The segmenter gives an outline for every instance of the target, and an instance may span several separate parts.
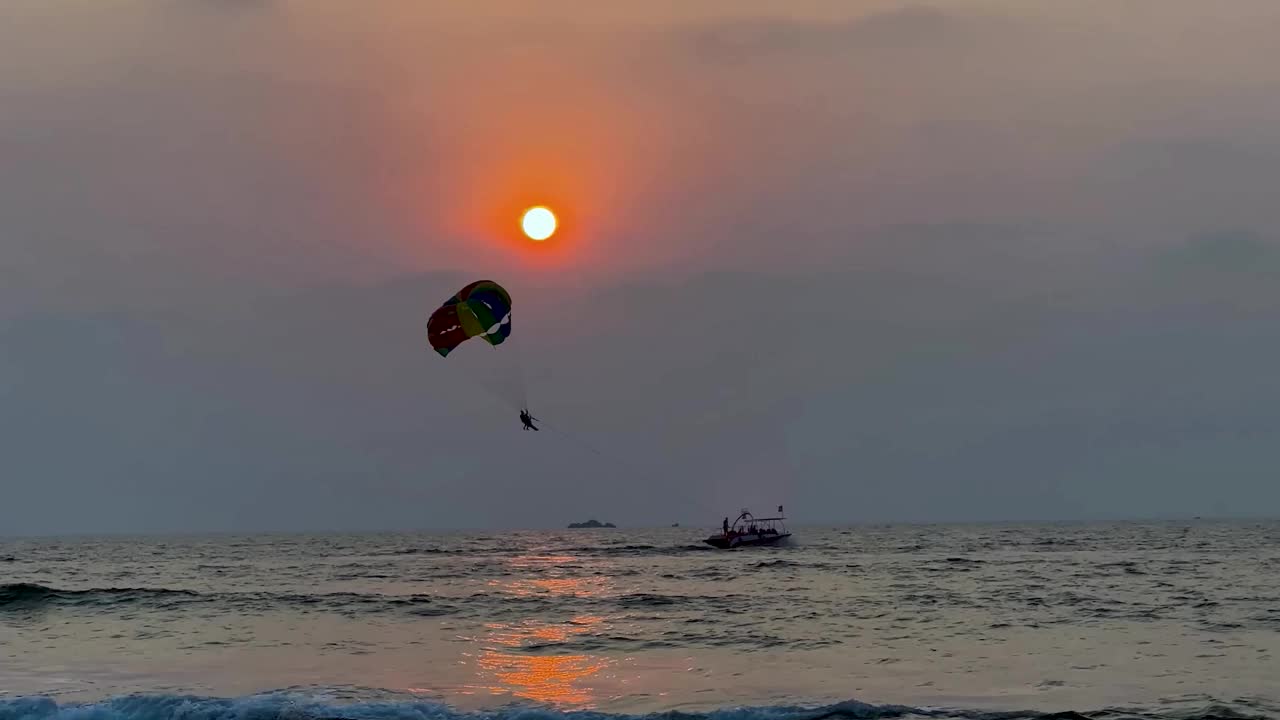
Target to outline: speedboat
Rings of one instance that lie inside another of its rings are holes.
[[[743,546],[774,545],[791,536],[784,523],[785,518],[780,515],[783,507],[779,506],[779,517],[757,518],[745,509],[731,525],[725,518],[722,532],[711,536],[703,541],[707,544],[720,549],[730,549]]]

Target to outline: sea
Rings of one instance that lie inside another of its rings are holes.
[[[1280,522],[1184,522],[1110,524],[800,527],[785,546],[717,551],[699,541],[716,528],[682,528],[506,532],[0,539],[0,720],[498,720],[508,718],[795,720],[888,718],[1230,720],[1280,717]]]

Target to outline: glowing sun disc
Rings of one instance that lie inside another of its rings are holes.
[[[521,226],[526,236],[535,241],[541,241],[547,239],[555,232],[557,224],[555,216],[548,208],[539,206],[527,210],[522,217]]]

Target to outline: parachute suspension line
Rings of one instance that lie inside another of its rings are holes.
[[[652,473],[613,454],[604,452],[575,433],[569,431],[552,423],[539,419],[539,423],[542,428],[551,430],[555,434],[562,436],[582,449],[614,464],[636,475],[637,479],[646,480],[652,479]]]
[[[480,280],[468,284],[439,306],[428,318],[428,340],[434,351],[453,362],[452,369],[473,379],[488,392],[516,410],[522,409],[527,404],[523,373],[512,350],[508,350],[492,355],[483,353],[475,355],[479,348],[471,343],[482,340],[496,350],[501,350],[498,346],[512,341],[512,298],[505,288],[492,280]]]
[[[524,362],[522,349],[523,341],[508,337],[507,342],[511,344],[511,353],[514,367],[513,372],[515,378],[516,390],[522,410],[528,410],[528,399],[527,382],[524,369]],[[513,324],[513,313],[509,313],[507,319],[509,324]],[[495,351],[498,346],[494,346]]]
[[[489,383],[465,370],[461,371],[470,377],[476,387],[483,391],[482,395],[486,398],[492,401],[495,405],[500,406],[505,409],[518,410],[523,409],[515,406],[509,393],[505,393],[494,387]]]
[[[614,465],[637,481],[652,484],[657,477],[678,477],[679,473],[669,467],[643,466],[612,453],[603,451],[583,438],[579,433],[572,432],[561,426],[539,419],[538,423],[543,429],[550,430],[553,438],[558,434],[581,449],[598,457]],[[684,485],[678,488],[668,488],[683,496],[682,501],[692,505],[700,501],[690,493],[689,485]]]

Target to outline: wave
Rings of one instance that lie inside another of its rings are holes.
[[[30,607],[53,603],[78,604],[90,602],[111,603],[144,601],[183,597],[198,597],[198,593],[182,590],[135,588],[120,588],[77,590],[63,590],[30,583],[0,584],[0,609],[18,607]]]
[[[522,616],[563,610],[569,604],[577,608],[609,612],[659,606],[702,606],[722,602],[747,601],[747,596],[728,594],[716,596],[637,593],[609,597],[475,594],[465,598],[448,599],[422,594],[406,595],[349,592],[314,594],[255,592],[232,592],[204,593],[182,589],[150,588],[99,588],[68,590],[27,583],[0,584],[0,615],[32,616],[60,609],[77,612],[104,612],[126,610],[171,611],[196,606],[241,614],[285,611],[296,614],[324,612],[351,617],[386,614],[417,617],[482,615],[495,618],[511,612]]]
[[[618,544],[605,544],[589,546],[572,545],[554,549],[550,552],[571,554],[591,557],[621,555],[677,556],[691,553],[714,552],[715,548],[702,544],[690,544],[665,546],[641,543],[624,543]],[[440,555],[475,556],[510,555],[513,549],[505,546],[487,547],[470,546],[452,548],[430,547],[403,547],[368,553],[357,553],[373,557],[386,557],[423,555],[427,556]]]
[[[445,615],[456,611],[457,607],[426,595],[395,595],[344,593],[317,594],[241,593],[199,593],[191,590],[158,588],[95,588],[79,590],[66,590],[28,583],[0,584],[0,613],[33,613],[59,608],[96,609],[111,609],[118,606],[141,607],[153,610],[166,610],[197,604],[218,604],[241,611],[262,612],[275,609],[286,609],[303,612],[317,610],[349,614],[396,612],[419,616]]]
[[[195,611],[202,615],[252,616],[329,614],[354,619],[381,617],[419,619],[427,617],[480,618],[490,621],[507,619],[521,621],[531,617],[558,617],[570,612],[604,615],[622,614],[632,618],[647,611],[661,613],[687,609],[750,604],[755,597],[743,594],[693,595],[634,593],[603,597],[550,595],[546,596],[497,595],[485,593],[448,599],[425,595],[395,595],[350,593],[306,594],[252,593],[201,593],[188,590],[132,588],[65,590],[33,584],[0,585],[0,622],[45,622],[51,613],[139,615],[183,615]],[[713,631],[692,628],[680,633],[670,632],[659,641],[594,633],[524,649],[535,650],[555,647],[562,650],[603,649],[649,649],[657,647],[719,647],[811,649],[840,643],[838,639],[767,637],[728,630]],[[802,609],[811,602],[798,598],[788,603],[791,610]]]
[[[678,556],[692,553],[715,552],[716,548],[706,545],[683,545],[659,546],[648,544],[623,544],[617,545],[583,546],[565,548],[563,552],[592,556],[631,555],[658,556]]]
[[[513,705],[494,710],[465,712],[437,702],[417,700],[376,700],[348,699],[349,692],[313,693],[288,691],[230,698],[177,695],[131,695],[84,703],[60,703],[50,697],[22,697],[0,700],[0,720],[232,720],[557,720],[835,720],[890,720],[898,718],[920,718],[948,720],[1278,720],[1280,708],[1259,702],[1213,703],[1180,707],[1054,712],[980,711],[869,704],[852,700],[835,704],[809,707],[790,705],[727,708],[703,712],[673,711],[643,715],[613,714],[588,710],[564,711],[538,706]],[[388,696],[384,691],[373,691],[380,698]]]

